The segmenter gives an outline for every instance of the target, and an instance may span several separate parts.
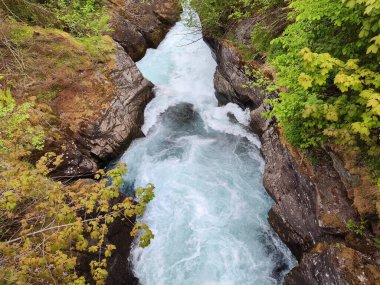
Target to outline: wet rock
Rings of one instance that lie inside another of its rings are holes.
[[[372,261],[368,257],[357,251],[347,247],[342,244],[318,245],[313,251],[304,255],[300,265],[292,270],[285,279],[285,284],[298,285],[302,285],[306,284],[311,285],[327,284],[332,285],[355,284],[379,284],[380,280],[380,275]]]
[[[195,112],[194,107],[194,105],[190,103],[180,103],[176,105],[168,108],[162,116],[162,120],[163,119],[165,123],[172,123],[178,125],[185,125],[190,123],[196,119],[198,119],[199,115]]]
[[[269,104],[263,103],[257,108],[251,111],[251,115],[250,113],[251,119],[250,126],[251,128],[257,135],[262,136],[265,130],[269,129],[270,125],[274,123],[274,120],[267,118],[266,118],[262,115],[270,110],[270,108]]]
[[[194,110],[193,104],[189,103],[180,103],[176,105],[169,107],[160,117],[160,125],[167,127],[166,131],[167,135],[168,143],[171,144],[184,132],[195,135],[200,134],[203,130],[203,122],[199,113]],[[174,143],[171,147],[177,148]]]
[[[89,129],[82,133],[88,143],[91,154],[100,160],[106,162],[117,157],[130,144],[132,140],[143,135],[140,129],[144,119],[144,111],[146,104],[154,97],[152,92],[153,84],[144,78],[130,57],[123,52],[120,48],[116,53],[115,67],[110,76],[115,87],[114,90],[115,95],[109,107],[101,113],[105,114]]]
[[[121,14],[114,12],[113,11],[110,23],[111,28],[113,31],[111,37],[120,44],[131,57],[133,60],[137,61],[143,57],[148,47],[147,43],[144,37],[141,32],[137,30],[135,26],[127,19]]]
[[[356,175],[353,175],[346,170],[342,161],[333,151],[326,149],[327,152],[331,158],[335,169],[339,175],[341,180],[344,184],[352,199],[353,192],[352,194],[351,192],[352,188],[358,186],[360,183],[360,176]]]
[[[302,256],[302,253],[312,247],[316,241],[320,239],[321,233],[318,223],[316,212],[316,194],[314,190],[312,182],[298,171],[298,167],[294,159],[287,148],[281,144],[277,130],[272,126],[262,135],[262,151],[266,162],[264,176],[264,185],[268,192],[276,202],[276,205],[270,210],[269,217],[270,224],[298,259]]]
[[[214,85],[216,88],[216,96],[220,105],[225,105],[229,103],[230,102],[240,102],[241,97],[240,99],[237,95],[235,91],[228,80],[223,77],[223,76],[218,68],[217,69],[214,78]]]
[[[348,197],[347,190],[341,180],[339,175],[334,167],[333,163],[328,155],[320,156],[318,164],[312,167],[311,177],[314,184],[317,197],[316,203],[317,207],[317,214],[319,226],[324,233],[339,236],[344,236],[349,232],[346,225],[349,220],[360,220],[357,213]]]
[[[131,248],[134,238],[130,234],[132,230],[134,225],[135,219],[131,218],[123,221],[121,219],[117,219],[112,225],[109,229],[109,232],[107,236],[108,241],[116,246],[116,249],[113,253],[109,261],[107,270],[109,274],[106,281],[106,284],[115,285],[139,285],[139,280],[133,275],[132,267],[128,258],[130,254]]]
[[[216,91],[217,98],[221,104],[226,104],[226,102],[232,102],[237,104],[242,107],[247,107],[256,108],[260,106],[267,93],[258,87],[249,88],[245,87],[255,82],[255,78],[247,76],[245,71],[244,62],[235,48],[229,43],[225,41],[215,43],[215,41],[209,40],[208,42],[211,47],[215,47],[215,54],[218,65],[214,79],[214,83]]]
[[[54,177],[66,182],[67,183],[76,179],[81,178],[88,177],[92,177],[94,173],[98,170],[98,162],[92,158],[89,154],[88,150],[82,149],[75,141],[71,140],[72,141],[67,142],[66,148],[62,156],[63,161],[60,165],[52,174]]]
[[[156,48],[169,30],[179,18],[180,8],[177,0],[155,0],[150,3],[139,2],[127,0],[109,0],[108,4],[111,17],[111,27],[112,31],[110,34],[112,38],[121,44],[134,61],[140,60],[145,54],[147,48]]]

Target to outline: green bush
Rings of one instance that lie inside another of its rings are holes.
[[[293,10],[290,16],[294,23],[288,26],[283,35],[273,41],[270,60],[278,68],[279,74],[278,86],[287,86],[287,91],[280,94],[279,100],[273,101],[274,105],[273,115],[277,117],[282,125],[286,128],[293,125],[297,125],[305,136],[297,142],[302,146],[306,147],[329,140],[335,143],[349,145],[365,150],[366,155],[375,156],[380,155],[379,136],[380,124],[379,120],[380,112],[380,69],[378,63],[380,59],[378,48],[380,44],[379,25],[375,24],[368,31],[368,25],[376,20],[380,11],[380,0],[371,5],[372,1],[352,1],[344,3],[340,1],[326,0],[316,2],[308,0],[294,0],[290,6]],[[294,132],[287,132],[287,138],[294,142]]]
[[[193,0],[194,5],[204,21],[207,29],[210,25],[219,31],[229,25],[227,21],[237,15],[237,18],[252,15],[257,20],[252,33],[252,49],[268,53],[267,61],[277,68],[277,88],[282,91],[277,99],[271,100],[273,109],[270,115],[275,116],[282,127],[289,142],[301,148],[317,147],[325,143],[340,144],[349,149],[357,151],[368,161],[378,160],[380,153],[380,8],[380,0],[295,0],[289,1],[275,0],[231,1]]]
[[[63,24],[63,28],[78,36],[86,36],[99,35],[109,31],[108,23],[109,19],[104,7],[102,5],[102,0],[57,0],[51,4],[58,18]]]
[[[237,0],[233,1],[227,0],[191,0],[191,4],[195,9],[199,15],[202,21],[203,26],[207,31],[217,35],[223,35],[226,30],[226,24],[230,18],[239,19],[243,17],[247,11],[247,9],[250,5],[250,0]]]
[[[48,0],[44,1],[34,0],[2,0],[0,3],[0,8],[10,16],[16,20],[26,22],[35,25],[40,25],[46,27],[54,27],[62,29],[71,33],[76,36],[82,37],[87,36],[97,36],[109,31],[109,18],[104,5],[103,0]]]

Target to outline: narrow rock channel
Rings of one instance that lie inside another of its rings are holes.
[[[126,177],[128,188],[143,186],[152,182],[156,187],[156,197],[148,207],[142,219],[154,231],[155,237],[150,246],[144,250],[134,246],[131,255],[134,272],[143,285],[173,284],[280,284],[285,274],[292,268],[294,261],[290,253],[270,227],[267,221],[268,212],[273,203],[263,187],[263,160],[261,156],[259,138],[249,130],[249,113],[231,103],[223,107],[218,107],[213,84],[216,63],[209,48],[202,40],[202,35],[197,29],[188,27],[186,21],[189,9],[182,14],[182,19],[168,34],[157,50],[148,50],[147,55],[137,64],[144,76],[156,85],[156,96],[145,110],[145,124],[142,129],[146,137],[135,141],[120,160],[128,164],[129,172]]]

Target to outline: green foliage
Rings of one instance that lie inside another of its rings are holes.
[[[131,233],[132,236],[137,236],[139,232],[143,231],[143,234],[141,234],[139,239],[140,241],[139,245],[143,248],[149,246],[151,239],[155,238],[154,237],[154,235],[152,232],[146,224],[136,223]]]
[[[103,0],[48,0],[44,1],[32,0],[1,0],[0,5],[1,9],[16,20],[21,21],[35,25],[40,25],[46,27],[53,27],[62,29],[71,33],[76,36],[82,37],[102,35],[110,30],[108,23],[109,17],[104,6]]]
[[[90,36],[103,34],[109,30],[108,24],[109,18],[102,4],[102,0],[57,0],[52,2],[53,9],[56,14],[58,19],[62,21],[63,27],[67,29],[72,33],[78,36]]]
[[[364,232],[366,229],[366,223],[368,223],[364,220],[361,220],[359,224],[356,224],[353,220],[349,220],[346,225],[348,229],[354,233],[359,236],[364,236]]]
[[[220,36],[225,34],[229,29],[232,23],[243,20],[249,16],[253,16],[257,21],[253,29],[252,36],[252,43],[256,50],[261,51],[265,50],[268,47],[271,40],[282,32],[286,24],[286,17],[287,11],[282,8],[285,6],[286,1],[282,0],[221,0],[192,0],[191,3],[198,13],[202,21],[202,24],[207,31]],[[265,14],[264,18],[259,15]]]
[[[18,105],[12,96],[9,89],[5,90],[0,89],[0,152],[7,152],[11,153],[12,158],[22,157],[29,154],[32,149],[42,150],[44,146],[45,137],[43,129],[38,126],[33,126],[29,120],[30,115],[33,111],[34,102],[28,102]]]
[[[54,12],[49,9],[46,5],[50,1],[36,0],[0,0],[0,9],[10,16],[16,20],[20,22],[25,22],[30,23],[36,25],[48,26],[52,26],[58,24],[58,20]]]
[[[253,27],[251,53],[244,48],[244,54],[255,54],[267,55],[267,61],[277,69],[276,88],[281,91],[278,97],[267,101],[274,107],[268,116],[275,116],[287,139],[291,144],[304,149],[317,148],[324,144],[341,145],[349,152],[358,154],[357,158],[361,161],[366,161],[371,173],[377,180],[380,172],[380,61],[380,0],[294,0],[290,1],[262,0],[255,0],[245,3],[235,0],[228,3],[216,1],[199,1],[195,6],[204,20],[207,29],[210,25],[218,31],[225,32],[235,20],[250,14],[256,22]],[[253,83],[246,83],[244,87],[257,90],[258,84],[267,88],[268,84],[257,75],[251,72],[246,74],[252,78]]]
[[[115,50],[115,44],[112,39],[108,36],[93,36],[89,37],[83,37],[75,39],[77,40],[77,41],[85,46],[86,50],[92,58],[96,59],[97,61],[106,60],[106,55],[110,54],[111,52]]]
[[[232,1],[228,0],[191,0],[192,7],[194,7],[202,21],[202,25],[204,26],[206,30],[212,33],[220,35],[225,32],[225,25],[228,21],[228,20],[233,18],[238,20],[244,17],[247,13],[247,9],[250,5],[250,0],[236,0]]]
[[[130,197],[120,197],[119,188],[123,183],[123,176],[127,170],[124,164],[120,164],[115,168],[106,172],[102,170],[97,173],[94,180],[80,180],[67,186],[46,177],[62,162],[62,157],[53,153],[47,153],[34,165],[24,160],[32,151],[43,148],[44,134],[39,126],[31,122],[34,102],[19,104],[13,99],[9,90],[0,90],[0,220],[0,257],[2,264],[0,271],[0,279],[7,284],[86,284],[87,280],[77,271],[80,253],[90,257],[91,277],[96,284],[104,284],[108,274],[107,263],[116,247],[108,241],[107,236],[111,224],[118,220],[128,221],[132,218],[143,214],[146,206],[154,197],[154,186],[150,184],[145,188],[140,188],[136,191],[137,201]],[[133,231],[133,235],[140,235],[140,247],[147,247],[154,236],[148,226],[137,223]]]
[[[282,92],[277,100],[272,101],[274,106],[273,113],[285,129],[285,134],[291,143],[305,148],[318,145],[329,140],[335,143],[347,145],[364,151],[366,155],[375,156],[380,154],[379,136],[380,124],[379,119],[380,111],[379,98],[380,84],[378,42],[377,36],[380,30],[378,19],[380,8],[380,1],[343,1],[325,0],[316,2],[309,0],[296,0],[291,2],[290,7],[294,10],[288,15],[293,22],[282,35],[274,40],[271,49],[271,62],[278,68],[279,74],[278,86],[286,86],[287,92]],[[295,126],[299,129],[297,133]]]

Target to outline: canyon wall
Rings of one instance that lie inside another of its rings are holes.
[[[241,53],[231,42],[227,40],[205,35],[204,37],[214,52],[218,65],[214,80],[218,100],[221,105],[232,102],[251,109],[251,128],[260,136],[262,143],[262,152],[266,163],[264,177],[264,187],[276,203],[269,212],[269,222],[281,239],[289,248],[300,263],[286,276],[285,284],[380,284],[379,258],[377,249],[373,244],[370,233],[361,236],[353,234],[346,225],[349,220],[360,221],[359,213],[348,194],[355,178],[343,167],[341,160],[331,150],[325,150],[318,154],[318,163],[313,164],[302,152],[289,145],[283,137],[275,119],[263,118],[263,113],[270,111],[270,105],[266,103],[264,99],[275,98],[278,94],[268,92],[265,87],[256,85],[252,88],[242,87],[258,80],[252,76],[246,75],[245,66],[249,64],[243,60]],[[237,27],[236,33],[244,42],[244,33],[249,35],[248,22]]]

